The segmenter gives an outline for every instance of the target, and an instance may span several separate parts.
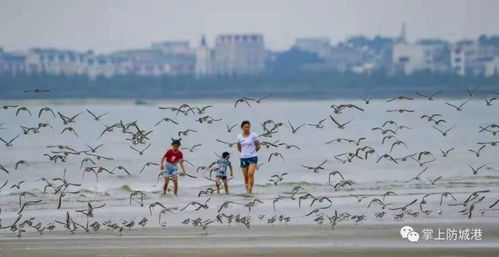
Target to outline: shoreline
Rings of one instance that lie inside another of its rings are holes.
[[[406,255],[411,256],[476,256],[489,257],[496,256],[499,251],[499,228],[492,222],[481,224],[485,228],[483,241],[421,241],[412,243],[400,237],[399,231],[402,224],[359,226],[350,224],[337,226],[333,231],[326,225],[320,226],[304,225],[282,225],[268,226],[258,225],[249,230],[235,225],[230,227],[222,226],[210,227],[206,236],[201,229],[189,227],[175,227],[163,229],[148,228],[125,231],[121,237],[115,232],[82,233],[56,232],[40,236],[31,233],[20,238],[0,238],[0,256],[18,257],[30,256],[53,257],[70,255],[83,257],[98,256],[211,256],[301,256],[312,255],[320,257],[333,256],[375,256],[386,257]]]

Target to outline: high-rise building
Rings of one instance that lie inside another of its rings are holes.
[[[266,51],[265,50],[263,36],[259,34],[221,34],[216,37],[214,52],[214,72],[221,75],[254,74],[264,71],[265,66]]]
[[[206,40],[207,39],[203,36],[201,40],[201,44],[200,45],[196,51],[196,61],[195,72],[196,76],[206,76],[214,74],[214,51],[208,47]]]

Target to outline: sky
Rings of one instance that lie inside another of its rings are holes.
[[[379,35],[395,37],[400,33],[402,21],[406,23],[408,40],[412,41],[424,38],[441,38],[453,41],[468,38],[474,38],[482,34],[499,34],[499,0],[0,0],[0,46],[7,50],[23,50],[33,47],[55,47],[67,49],[84,50],[92,49],[102,53],[125,49],[150,47],[151,42],[170,40],[189,40],[194,47],[198,45],[202,35],[206,35],[209,45],[213,45],[215,36],[220,33],[263,33],[267,48],[275,50],[284,50],[290,47],[297,37],[328,37],[334,44],[351,36],[360,35],[372,36]]]

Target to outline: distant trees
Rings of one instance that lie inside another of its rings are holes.
[[[266,67],[269,67],[269,71],[275,73],[294,73],[300,71],[304,65],[308,64],[317,63],[321,63],[322,61],[317,55],[317,54],[300,50],[296,48],[291,48],[290,50],[277,54],[274,60],[269,61]]]
[[[483,45],[487,45],[499,47],[499,35],[493,35],[489,36],[485,35],[481,35],[478,39],[479,43]]]

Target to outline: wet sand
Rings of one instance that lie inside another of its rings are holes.
[[[20,239],[3,234],[0,240],[0,256],[18,257],[27,256],[125,256],[291,256],[386,256],[499,256],[499,227],[494,224],[477,223],[472,226],[483,229],[483,239],[479,241],[446,241],[424,240],[412,243],[400,237],[399,231],[402,224],[377,224],[360,226],[348,224],[338,226],[334,231],[325,226],[302,225],[256,226],[250,230],[237,226],[218,226],[209,228],[208,235],[196,228],[188,227],[179,227],[163,229],[137,229],[124,232],[121,236],[115,232],[108,231],[86,234],[70,234],[66,232],[47,233],[41,236],[26,232]],[[428,227],[470,227],[470,224],[458,224],[448,225],[440,224]],[[416,225],[415,231],[421,230],[424,226]]]

